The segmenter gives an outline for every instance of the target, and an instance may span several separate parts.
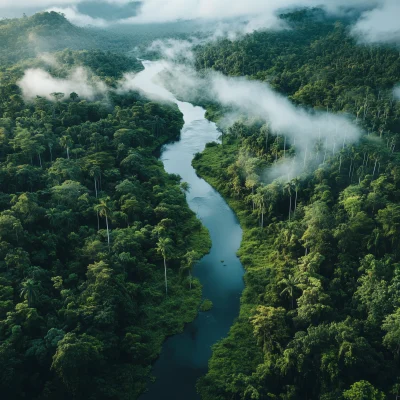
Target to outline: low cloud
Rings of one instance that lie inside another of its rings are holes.
[[[33,5],[36,7],[44,7],[64,5],[68,6],[84,2],[89,0],[35,0],[34,2],[31,0],[1,0],[0,4],[0,8],[17,8],[22,9],[32,7]],[[96,0],[99,2],[121,5],[127,4],[133,0]]]
[[[278,19],[279,12],[288,9],[303,7],[323,7],[329,12],[339,12],[346,8],[352,7],[353,8],[375,6],[379,4],[380,0],[352,0],[351,4],[345,0],[250,0],[243,2],[226,0],[145,0],[137,16],[127,19],[126,22],[138,23],[161,22],[170,22],[182,19],[189,20],[199,19],[218,20],[247,17],[257,30],[260,27],[269,27],[282,24]]]
[[[359,13],[360,17],[353,26],[352,33],[363,43],[400,43],[400,30],[398,24],[398,15],[400,15],[400,0],[394,0],[256,0],[250,0],[243,2],[227,0],[146,0],[132,2],[140,5],[136,10],[137,16],[122,18],[118,13],[118,19],[110,19],[103,15],[94,16],[80,8],[83,4],[93,3],[93,0],[38,0],[33,3],[29,0],[1,0],[0,5],[0,11],[9,12],[13,10],[21,11],[32,9],[40,10],[46,9],[63,13],[73,23],[80,26],[87,26],[106,27],[112,24],[140,24],[174,22],[182,20],[191,20],[202,21],[207,24],[211,22],[215,37],[226,37],[234,39],[243,34],[250,33],[256,30],[273,29],[284,29],[288,27],[279,17],[280,13],[303,7],[322,7],[329,13],[339,15],[349,10],[354,10]],[[100,3],[113,5],[119,8],[132,4],[131,0],[99,0]]]
[[[39,96],[44,97],[50,100],[55,100],[51,93],[64,93],[67,98],[74,91],[82,98],[92,100],[99,96],[107,94],[107,86],[97,78],[91,77],[89,71],[81,66],[71,71],[67,78],[55,78],[46,71],[41,69],[30,69],[26,70],[21,80],[17,83],[21,89],[25,100],[31,100]]]
[[[178,97],[189,101],[193,100],[193,93],[200,93],[203,100],[216,102],[234,111],[229,117],[232,122],[241,114],[267,123],[272,134],[280,138],[281,147],[286,142],[286,150],[291,146],[295,148],[295,156],[280,160],[269,169],[267,180],[272,180],[279,177],[290,179],[308,169],[313,168],[327,160],[331,156],[336,154],[347,145],[358,141],[362,131],[345,116],[324,112],[315,112],[296,106],[283,96],[274,91],[268,84],[243,78],[236,78],[228,77],[216,72],[211,72],[205,77],[200,76],[191,67],[163,62],[150,64],[150,68],[141,76],[125,76],[125,81],[121,83],[121,90],[143,90],[152,93],[157,93],[157,88],[151,80],[151,76],[156,77],[166,66],[168,73],[164,75],[164,85],[168,88],[173,88],[174,92]],[[170,92],[162,88],[158,93],[164,100],[175,101]]]
[[[360,42],[367,43],[400,43],[400,27],[399,23],[400,9],[400,0],[383,0],[379,6],[369,11],[365,11],[352,29],[352,33],[358,38]]]
[[[212,80],[212,90],[217,101],[224,105],[238,110],[248,116],[260,118],[264,120],[275,135],[280,138],[280,147],[285,143],[287,149],[292,145],[295,149],[295,157],[283,159],[276,163],[268,171],[268,181],[281,177],[291,179],[305,170],[311,165],[314,167],[322,163],[329,157],[336,154],[348,144],[356,142],[361,134],[361,130],[346,117],[324,112],[313,112],[294,105],[288,99],[277,93],[266,84],[241,78],[230,78],[220,75],[215,75]]]
[[[101,18],[94,18],[88,15],[79,12],[76,6],[64,7],[66,8],[54,7],[50,8],[46,11],[60,13],[65,15],[66,18],[72,23],[78,26],[92,26],[102,28],[107,27],[110,23]]]
[[[161,55],[163,59],[172,61],[177,62],[192,62],[196,59],[193,51],[193,47],[200,44],[204,43],[205,41],[195,38],[190,39],[192,40],[178,40],[174,39],[156,40],[149,46],[147,50],[151,52],[156,52]]]
[[[55,56],[49,53],[40,53],[37,58],[44,62],[47,65],[56,68],[60,67],[60,65],[58,61],[56,60]]]

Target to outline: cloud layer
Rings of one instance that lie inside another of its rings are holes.
[[[69,7],[63,7],[65,8],[57,7],[52,7],[46,10],[64,14],[67,19],[74,24],[78,26],[93,26],[103,28],[108,26],[111,24],[103,18],[94,18],[88,15],[79,12],[76,6],[71,6]]]
[[[23,77],[18,83],[26,100],[30,100],[36,98],[36,96],[44,97],[50,100],[54,100],[54,97],[50,94],[57,92],[64,93],[67,98],[74,91],[82,98],[92,100],[99,96],[107,93],[107,87],[104,83],[97,79],[90,79],[89,73],[84,67],[79,67],[74,69],[73,69],[67,78],[55,78],[45,71],[41,69],[30,69],[26,70]]]
[[[322,6],[331,12],[337,12],[344,7],[349,7],[349,1],[343,0],[271,0],[267,1],[263,0],[233,1],[229,0],[145,0],[138,16],[128,19],[132,22],[140,23],[174,21],[181,19],[224,19],[242,17],[251,17],[263,20],[270,24],[276,22],[277,17],[276,13],[287,8],[300,7],[311,7]],[[368,5],[375,5],[379,4],[379,0],[351,0],[351,7],[365,7]]]
[[[37,7],[41,7],[58,6],[63,5],[68,6],[86,1],[88,0],[35,0],[34,2],[31,0],[0,0],[0,8],[18,8],[22,9],[34,6]],[[128,4],[131,0],[96,0],[99,2],[103,2],[113,4]]]
[[[400,0],[266,0],[249,0],[245,1],[219,0],[153,0],[133,1],[141,4],[137,16],[120,18],[122,14],[118,14],[118,20],[111,20],[107,17],[102,15],[95,16],[84,13],[80,8],[81,4],[93,3],[94,0],[37,0],[33,2],[29,0],[0,0],[0,13],[12,10],[18,10],[22,12],[29,9],[46,9],[64,13],[71,22],[80,26],[92,25],[98,27],[105,27],[111,24],[136,24],[174,22],[180,20],[195,20],[212,21],[216,23],[214,27],[220,36],[236,37],[231,32],[247,33],[262,29],[282,29],[286,25],[278,18],[279,12],[301,7],[323,7],[330,13],[340,13],[349,8],[358,9],[362,15],[353,27],[352,31],[358,38],[360,42],[369,43],[400,43],[400,31],[398,21],[400,13]],[[112,5],[119,8],[131,4],[133,0],[97,0],[101,3]],[[239,19],[247,21],[242,25],[232,24],[232,19]]]
[[[378,7],[363,13],[352,30],[353,34],[357,36],[360,41],[370,43],[380,43],[384,42],[389,43],[400,43],[400,26],[399,22],[400,12],[400,0],[384,0]]]
[[[219,73],[211,72],[205,77],[200,76],[192,68],[166,62],[146,63],[146,71],[135,75],[126,75],[124,79],[120,84],[120,90],[142,90],[149,93],[151,97],[179,103],[166,89],[157,87],[151,78],[156,77],[163,68],[167,68],[170,73],[161,75],[166,87],[173,88],[178,98],[190,99],[193,93],[201,93],[203,99],[214,101],[233,110],[232,121],[243,115],[265,121],[273,133],[280,137],[280,144],[286,143],[286,150],[292,145],[296,151],[295,157],[281,159],[269,169],[267,180],[283,177],[288,180],[300,174],[305,170],[316,167],[329,157],[336,154],[348,144],[356,142],[361,134],[361,130],[346,117],[324,112],[312,112],[296,106],[265,83],[239,78],[227,77]]]

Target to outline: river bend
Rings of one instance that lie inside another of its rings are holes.
[[[186,325],[184,332],[171,337],[165,341],[160,357],[153,366],[153,372],[157,381],[150,385],[148,392],[141,396],[140,400],[195,400],[200,398],[196,392],[196,380],[207,372],[208,362],[211,356],[211,346],[227,335],[228,331],[239,312],[240,298],[244,286],[243,279],[244,270],[236,254],[242,240],[242,231],[236,216],[218,192],[202,179],[197,176],[191,164],[194,154],[203,150],[207,142],[216,141],[220,135],[215,124],[205,119],[205,110],[188,103],[179,101],[167,90],[153,79],[164,69],[163,62],[142,61],[146,69],[135,76],[134,86],[153,98],[170,101],[177,104],[184,117],[184,124],[179,141],[163,146],[161,158],[167,172],[180,175],[184,181],[190,184],[190,190],[187,194],[187,203],[210,232],[212,243],[211,253],[207,255],[194,267],[193,274],[200,280],[203,287],[203,297],[213,301],[213,309],[207,313],[200,312],[194,321]]]

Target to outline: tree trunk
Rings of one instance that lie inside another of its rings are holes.
[[[108,217],[107,215],[105,216],[106,220],[107,234],[108,244],[109,249],[110,247],[110,237],[109,226],[108,221]]]
[[[374,167],[373,172],[373,177],[375,174],[376,168],[378,161],[376,158]]]
[[[69,151],[69,147],[66,148],[67,152],[67,158],[70,159]]]
[[[165,286],[166,296],[168,295],[168,291],[167,276],[167,270],[166,259],[167,258],[163,257],[164,261],[165,278]]]
[[[96,178],[94,178],[95,189],[96,197],[97,198],[98,198],[98,194],[97,185]]]
[[[296,190],[295,199],[295,205],[294,209],[296,212],[297,206],[298,192],[297,188]]]

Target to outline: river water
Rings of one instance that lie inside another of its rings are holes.
[[[187,195],[188,204],[205,226],[209,229],[212,241],[211,252],[202,259],[194,268],[193,273],[203,284],[203,296],[213,302],[213,309],[207,313],[200,312],[196,319],[186,326],[183,333],[170,337],[164,344],[160,357],[153,366],[153,372],[157,381],[151,384],[148,392],[141,396],[140,400],[194,400],[200,398],[196,392],[196,380],[207,372],[208,362],[211,356],[211,346],[226,335],[239,312],[240,298],[244,285],[243,280],[244,270],[236,254],[242,240],[242,232],[237,218],[221,196],[207,183],[197,176],[191,164],[194,154],[202,151],[208,142],[217,141],[220,135],[215,124],[205,119],[205,110],[188,103],[179,101],[167,90],[153,80],[164,68],[162,62],[143,61],[145,69],[134,78],[134,86],[151,96],[176,103],[183,114],[185,123],[179,141],[163,146],[161,158],[167,172],[180,175],[185,182],[189,183],[191,188]]]

